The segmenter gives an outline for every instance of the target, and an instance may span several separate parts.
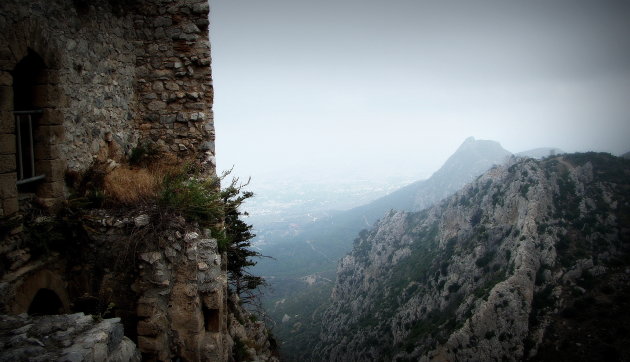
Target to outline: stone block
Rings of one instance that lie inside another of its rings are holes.
[[[61,181],[64,179],[65,167],[65,161],[61,159],[57,159],[53,160],[40,160],[36,161],[36,173],[41,174],[45,174],[47,182]],[[49,197],[55,197],[54,195]]]
[[[148,103],[147,108],[152,111],[157,111],[166,108],[166,103],[161,101],[156,101],[158,100]]]
[[[38,144],[47,145],[56,145],[62,143],[64,140],[65,128],[61,125],[41,125],[35,129],[34,135],[34,143]]]
[[[180,87],[179,86],[176,82],[172,81],[169,81],[165,82],[165,87],[166,89],[174,91],[179,90]]]
[[[0,154],[15,154],[16,152],[16,136],[12,134],[0,134]]]
[[[154,304],[150,303],[139,303],[136,310],[137,312],[138,317],[150,317],[157,313],[157,309]]]
[[[143,336],[156,336],[161,332],[159,331],[164,330],[168,327],[166,326],[160,326],[152,320],[148,320],[146,321],[139,321],[137,325],[137,331],[138,335]]]
[[[15,64],[12,60],[0,59],[0,70],[6,71],[10,71],[14,69],[15,65]]]
[[[0,174],[0,199],[17,198],[17,184],[16,186],[17,179],[17,175],[14,171],[13,173]]]
[[[7,110],[4,111],[0,110],[0,133],[8,133],[10,134],[15,133],[15,119],[12,112]]]
[[[47,182],[43,183],[38,186],[37,195],[42,198],[50,198],[54,199],[63,197],[64,185],[63,181],[56,181],[54,182]]]
[[[209,11],[209,6],[208,2],[204,2],[200,3],[193,5],[192,9],[193,13],[198,14],[207,14]]]
[[[163,16],[155,18],[153,26],[157,28],[160,27],[168,27],[172,25],[172,18],[169,16]]]
[[[7,86],[11,87],[13,84],[13,79],[10,73],[5,71],[0,71],[0,86]]]
[[[160,351],[161,349],[166,347],[167,346],[163,346],[157,338],[153,338],[144,336],[138,336],[138,347],[142,353],[154,353]]]
[[[0,155],[0,173],[4,173],[15,172],[16,170],[16,160],[15,155]]]
[[[13,102],[13,90],[11,86],[0,86],[0,110],[5,111],[9,111],[13,110],[14,105]]]
[[[11,198],[2,200],[2,207],[4,212],[4,216],[7,216],[15,213],[19,210],[19,206],[17,197],[13,198]]]
[[[63,113],[57,109],[51,108],[45,108],[41,117],[39,120],[39,125],[63,125]]]
[[[34,148],[34,155],[37,160],[54,160],[60,158],[59,146],[41,145],[36,144]]]
[[[222,309],[223,303],[223,299],[224,299],[222,291],[218,289],[213,292],[203,296],[203,303],[206,308],[213,309]]]

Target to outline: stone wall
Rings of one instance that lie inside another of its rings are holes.
[[[138,118],[141,122],[139,127],[145,137],[164,149],[182,156],[192,156],[206,162],[210,169],[214,170],[214,132],[212,108],[213,92],[210,63],[210,47],[208,35],[208,2],[203,0],[155,0],[158,6],[144,4],[140,5],[140,10],[134,16],[139,45],[136,49],[137,78]]]
[[[0,271],[0,313],[15,314],[27,313],[52,314],[75,312],[120,318],[126,335],[138,345],[144,359],[150,361],[170,361],[178,358],[189,361],[227,361],[232,347],[228,333],[227,282],[226,259],[218,250],[217,241],[204,230],[176,215],[162,213],[156,210],[132,209],[116,212],[111,210],[95,209],[85,214],[72,216],[83,220],[69,231],[65,226],[66,219],[62,218],[33,221],[23,232],[15,236],[15,244],[23,247],[0,257],[0,262],[7,263]],[[47,230],[51,234],[76,235],[75,239],[63,244],[49,245],[51,251],[37,257],[34,249],[33,230]],[[38,295],[42,290],[48,293],[39,299],[44,305],[43,309],[36,308]],[[52,310],[45,306],[54,305],[56,300],[57,306]]]
[[[266,331],[258,324],[252,335],[228,313],[226,257],[218,251],[217,242],[196,225],[152,207],[82,211],[66,209],[55,216],[45,216],[35,205],[54,211],[68,195],[64,176],[80,176],[95,163],[124,160],[136,148],[153,148],[185,160],[201,161],[205,175],[215,175],[210,46],[208,38],[208,0],[1,0],[0,7],[0,218],[16,225],[0,225],[0,312],[12,314],[37,312],[43,314],[77,312],[120,317],[127,336],[137,343],[144,360],[228,360],[235,342],[230,333],[255,347],[250,354],[269,347]],[[18,154],[25,152],[24,142],[32,143],[34,171],[25,173]],[[27,127],[20,116],[31,119],[32,129]]]
[[[205,162],[207,173],[214,174],[214,132],[212,112],[213,92],[210,67],[210,47],[208,37],[208,2],[201,0],[138,0],[129,2],[80,0],[3,0],[0,7],[0,216],[14,214],[18,209],[18,191],[14,185],[20,179],[16,162],[16,122],[13,112],[20,96],[15,94],[16,68],[27,56],[32,55],[42,60],[43,66],[32,86],[32,108],[44,110],[36,119],[34,129],[36,174],[46,174],[45,180],[37,183],[35,193],[46,207],[53,206],[64,197],[63,178],[65,170],[84,171],[92,164],[94,156],[104,149],[116,149],[115,156],[119,159],[140,144],[150,143],[181,158],[193,158]]]
[[[133,288],[139,293],[137,312],[139,320],[137,327],[139,348],[148,360],[171,360],[176,357],[191,361],[227,360],[229,351],[225,347],[227,330],[226,326],[227,306],[227,273],[215,239],[210,238],[208,233],[192,228],[181,220],[174,219],[171,223],[168,231],[163,234],[162,247],[157,243],[148,243],[145,251],[139,255],[140,263],[140,274]]]

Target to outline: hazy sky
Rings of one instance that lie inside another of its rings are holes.
[[[467,136],[498,141],[512,153],[548,145],[568,151],[602,150],[617,153],[630,151],[630,1],[590,0],[503,0],[499,1],[399,0],[211,0],[211,36],[215,98],[216,147],[219,170],[235,166],[238,174],[264,178],[267,174],[330,177],[356,169],[373,178],[389,173],[424,175],[436,170]]]

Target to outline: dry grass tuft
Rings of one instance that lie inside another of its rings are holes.
[[[155,160],[148,165],[149,172],[161,182],[165,176],[180,173],[182,172],[182,161],[178,159],[174,156],[170,154],[161,154],[159,159]]]
[[[123,166],[115,169],[105,176],[103,186],[105,195],[123,204],[135,204],[139,202],[145,202],[155,198],[157,194],[159,186],[161,185],[161,177],[154,173],[146,169],[131,169]]]

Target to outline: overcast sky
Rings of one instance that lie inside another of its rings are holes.
[[[508,151],[517,152],[550,145],[568,151],[598,150],[619,154],[630,150],[630,1],[592,0],[464,1],[430,0],[211,0],[211,38],[215,95],[216,150],[219,170],[236,165],[237,174],[263,178],[273,173],[279,176],[298,174],[332,178],[355,169],[374,177],[389,173],[429,176],[468,136],[499,141]]]

